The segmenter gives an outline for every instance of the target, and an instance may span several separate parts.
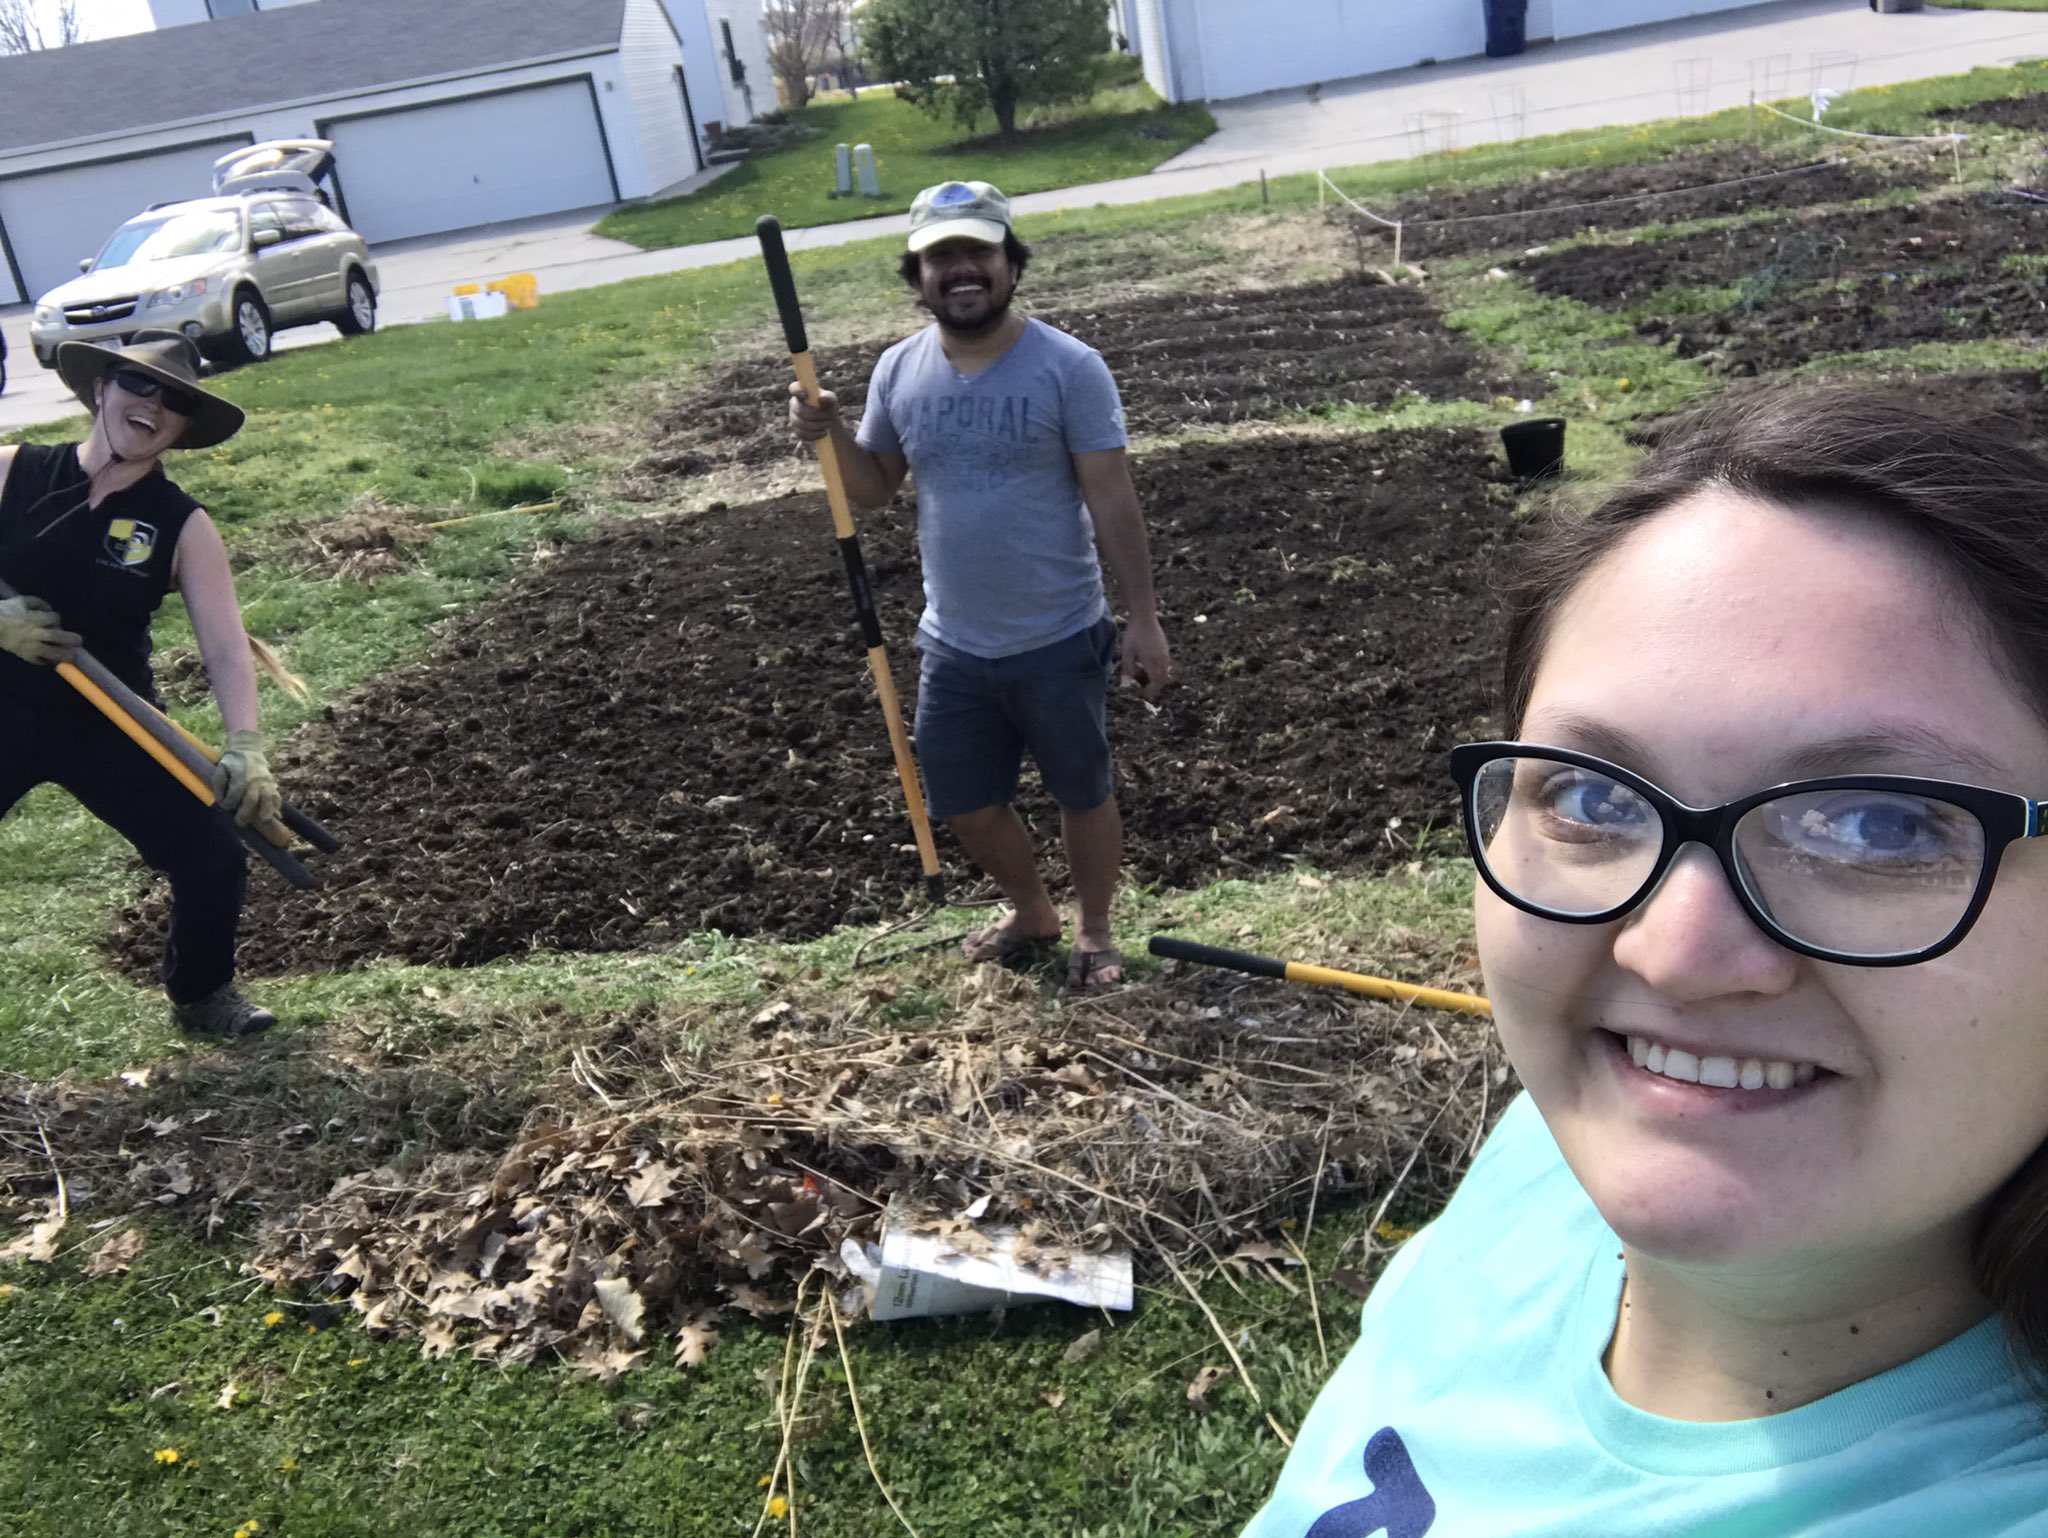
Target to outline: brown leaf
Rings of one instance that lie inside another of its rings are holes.
[[[635,1208],[658,1207],[674,1195],[677,1187],[678,1172],[666,1163],[657,1161],[636,1173],[627,1183],[625,1189],[628,1199]]]
[[[1075,1365],[1085,1361],[1095,1353],[1101,1343],[1101,1332],[1099,1328],[1088,1332],[1074,1340],[1066,1349],[1062,1358],[1064,1364]]]
[[[130,1268],[147,1245],[146,1236],[138,1229],[131,1228],[111,1238],[92,1256],[85,1267],[85,1274],[91,1278],[123,1274]]]
[[[678,1366],[688,1369],[701,1366],[709,1350],[719,1338],[715,1314],[705,1313],[679,1328],[675,1349],[675,1360]]]
[[[422,1336],[421,1345],[422,1355],[432,1359],[444,1357],[456,1348],[456,1320],[444,1317],[430,1320]]]
[[[1282,1248],[1268,1243],[1254,1241],[1242,1245],[1227,1258],[1234,1262],[1262,1262],[1286,1265],[1298,1264],[1295,1258]]]
[[[23,1259],[40,1264],[48,1264],[55,1259],[57,1239],[65,1225],[66,1218],[54,1213],[50,1216],[34,1224],[28,1233],[19,1236],[0,1248],[0,1261]]]
[[[1065,1390],[1053,1389],[1041,1393],[1040,1398],[1043,1403],[1050,1408],[1056,1410],[1062,1406],[1066,1397]]]
[[[1362,1272],[1353,1267],[1340,1267],[1332,1270],[1328,1277],[1329,1281],[1361,1301],[1368,1297],[1372,1286],[1371,1280]]]
[[[643,1338],[644,1301],[626,1278],[605,1278],[594,1283],[596,1298],[604,1314],[630,1343],[637,1345]]]
[[[216,1408],[222,1410],[228,1410],[232,1408],[236,1400],[242,1392],[234,1381],[230,1380],[222,1389],[215,1402]]]
[[[1186,1396],[1189,1404],[1198,1414],[1207,1414],[1212,1409],[1207,1396],[1227,1374],[1227,1369],[1214,1365],[1205,1365],[1187,1385]]]

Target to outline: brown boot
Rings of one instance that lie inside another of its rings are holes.
[[[275,1015],[251,1003],[231,981],[198,1000],[173,1006],[174,1021],[185,1034],[206,1037],[240,1037],[258,1034],[276,1024]]]

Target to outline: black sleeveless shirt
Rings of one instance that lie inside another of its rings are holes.
[[[87,507],[91,489],[75,445],[19,445],[0,495],[0,577],[20,593],[44,599],[112,673],[146,697],[153,697],[150,670],[151,620],[170,588],[173,556],[185,524],[199,505],[169,480],[160,467],[134,485],[107,496],[95,507]],[[52,668],[34,666],[0,650],[0,695],[22,702],[68,698],[73,693]]]

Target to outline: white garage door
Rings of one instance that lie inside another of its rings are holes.
[[[1246,4],[1241,0],[1192,0],[1192,5],[1175,5],[1176,24],[1196,10],[1206,97],[1220,99],[1412,66],[1425,59],[1449,60],[1482,52],[1485,38],[1483,0],[1298,0],[1285,6]]]
[[[322,124],[322,136],[334,140],[339,183],[351,224],[372,243],[617,201],[604,141],[588,81],[580,79]]]
[[[1554,0],[1554,35],[1559,39],[1653,23],[1753,5],[1757,0]]]
[[[0,221],[28,294],[16,297],[32,299],[77,275],[79,258],[96,254],[116,226],[155,203],[211,195],[211,166],[217,157],[252,140],[246,134],[120,160],[34,173],[0,181]],[[5,265],[0,262],[0,302],[8,299]]]

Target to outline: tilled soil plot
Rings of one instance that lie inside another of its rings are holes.
[[[1928,187],[1950,175],[1947,162],[1920,155],[1808,161],[1789,166],[1750,149],[1730,148],[1649,163],[1547,173],[1502,184],[1458,189],[1437,189],[1405,199],[1393,212],[1404,221],[1403,253],[1417,259],[1491,250],[1522,250],[1539,243],[1570,238],[1596,228],[1621,229],[1780,208],[1799,209],[1869,197],[1899,187]],[[1391,248],[1390,231],[1371,232],[1376,246]]]
[[[1319,403],[1386,405],[1409,393],[1434,400],[1483,399],[1500,392],[1529,393],[1528,382],[1491,375],[1477,349],[1443,325],[1432,302],[1420,290],[1346,279],[1302,287],[1189,294],[1065,307],[1040,317],[1101,351],[1117,381],[1132,434],[1160,433],[1191,425],[1256,419]],[[656,449],[638,469],[663,476],[694,475],[724,465],[799,464],[810,452],[792,441],[784,422],[783,403],[790,378],[787,358],[765,356],[735,366],[672,409],[659,423]],[[814,357],[822,380],[854,418],[864,406],[868,379],[882,344],[820,349]]]
[[[1979,419],[1994,418],[2009,426],[2016,439],[2048,451],[2048,392],[2041,372],[2031,369],[2007,369],[1904,376],[1871,376],[1866,382],[1886,389],[1934,417]],[[1648,420],[1629,433],[1632,442],[1655,446],[1686,418],[1683,412]],[[1767,381],[1734,385],[1730,389],[1753,389],[1769,385]]]
[[[2048,336],[2048,280],[2037,266],[2008,265],[2009,258],[2048,250],[2048,206],[1989,194],[1977,197],[1708,231],[1673,239],[1575,248],[1517,262],[1538,290],[1613,310],[1643,304],[1670,290],[1737,286],[1742,297],[1715,315],[1645,318],[1643,334],[1672,344],[1681,357],[1703,357],[1726,373],[1747,374],[1795,365],[1815,356],[1950,341]]]
[[[689,518],[623,524],[556,556],[452,628],[430,663],[379,680],[280,755],[289,793],[347,842],[316,893],[284,896],[262,872],[244,929],[243,962],[254,973],[336,969],[382,956],[466,966],[534,948],[617,951],[707,930],[797,938],[898,912],[919,884],[906,819],[821,499],[798,497]],[[1380,868],[1408,857],[1417,831],[1455,818],[1444,753],[1495,701],[1495,606],[1486,577],[1514,500],[1488,434],[1432,430],[1199,447],[1147,457],[1136,468],[1181,685],[1154,711],[1128,691],[1111,701],[1134,879],[1179,886],[1280,867],[1290,855],[1338,869]],[[909,643],[920,601],[910,516],[900,505],[862,531],[907,711],[916,690]],[[127,914],[118,944],[138,967],[153,965],[162,929],[159,898]],[[1035,787],[1024,798],[1044,842],[1057,826]]]
[[[1988,123],[2027,131],[2048,132],[2048,92],[2031,95],[1982,101],[1956,112],[1954,116],[1962,121]]]

